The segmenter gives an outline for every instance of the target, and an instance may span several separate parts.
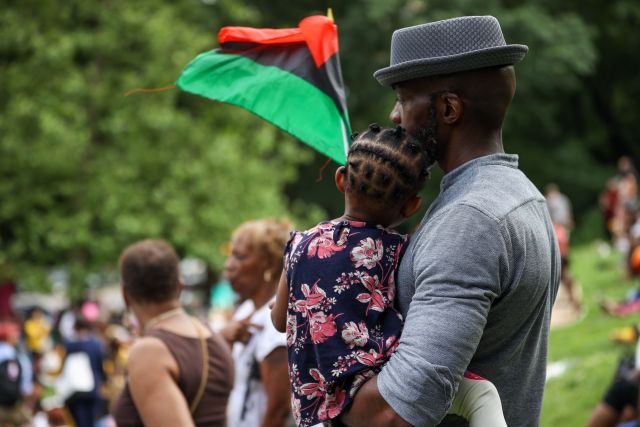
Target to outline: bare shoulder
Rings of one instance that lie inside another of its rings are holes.
[[[179,375],[177,363],[168,348],[158,337],[142,337],[135,342],[131,349],[127,365],[128,375],[128,382],[133,400],[144,424],[157,427],[190,426],[194,425],[191,419],[187,402],[178,385],[177,379]]]
[[[167,347],[160,339],[153,337],[142,337],[135,341],[130,350],[127,366],[129,376],[133,376],[141,371],[147,372],[162,369],[171,371],[177,367],[172,355]]]

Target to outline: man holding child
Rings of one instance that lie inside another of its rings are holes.
[[[516,427],[538,426],[545,376],[550,314],[558,289],[560,270],[560,254],[544,197],[518,168],[518,156],[504,153],[502,138],[503,121],[516,88],[514,65],[524,57],[528,49],[525,45],[506,44],[498,20],[489,16],[469,16],[430,23],[397,30],[392,37],[390,66],[376,72],[375,77],[382,85],[393,87],[398,97],[390,118],[426,144],[445,174],[440,191],[412,238],[399,270],[397,304],[406,321],[399,346],[379,374],[367,382],[358,392],[351,407],[341,420],[350,426],[439,425],[449,409],[463,374],[467,369],[493,382],[500,395],[507,424]]]

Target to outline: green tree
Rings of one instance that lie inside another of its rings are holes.
[[[201,4],[111,1],[105,2],[14,2],[0,11],[0,135],[0,262],[6,273],[17,276],[26,288],[47,288],[42,274],[51,266],[66,265],[73,274],[74,293],[81,293],[87,272],[113,267],[120,250],[132,241],[148,237],[167,238],[182,254],[202,257],[218,272],[224,258],[219,248],[234,227],[244,219],[267,216],[288,216],[287,203],[281,188],[297,176],[296,166],[310,157],[310,152],[300,151],[297,143],[257,118],[237,108],[211,102],[173,90],[161,93],[122,96],[128,90],[137,86],[158,87],[173,82],[184,65],[200,51],[210,48],[215,20],[211,8]],[[318,218],[317,208],[310,207],[295,219]],[[229,9],[229,13],[240,13],[238,7]]]
[[[134,87],[160,87],[173,83],[182,68],[200,52],[216,47],[215,35],[220,26],[291,27],[308,14],[325,12],[331,5],[340,31],[341,56],[352,126],[357,131],[372,122],[390,124],[387,118],[394,101],[394,91],[380,87],[371,74],[388,63],[391,32],[397,28],[464,14],[493,14],[500,19],[508,42],[529,44],[530,52],[517,68],[518,88],[504,131],[505,150],[520,154],[522,168],[540,188],[552,180],[572,199],[578,221],[596,217],[596,198],[619,155],[640,156],[635,113],[640,84],[635,77],[639,59],[631,54],[638,41],[639,5],[632,0],[549,1],[493,0],[481,4],[470,0],[356,0],[335,4],[322,0],[186,1],[102,1],[4,0],[0,15],[0,262],[5,274],[18,275],[27,286],[43,286],[42,274],[49,266],[66,265],[74,272],[79,291],[87,272],[112,267],[121,248],[138,237],[166,237],[185,255],[203,256],[214,270],[220,269],[223,257],[217,248],[242,219],[261,216],[290,216],[300,226],[341,213],[342,201],[333,184],[334,163],[325,170],[323,182],[314,182],[326,159],[243,110],[174,91],[122,96]],[[437,192],[437,172],[424,193],[429,202]]]

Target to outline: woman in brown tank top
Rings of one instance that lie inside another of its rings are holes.
[[[134,313],[144,334],[131,348],[127,365],[127,385],[114,405],[113,414],[118,427],[150,426],[154,427],[225,426],[227,400],[233,385],[233,365],[228,347],[222,339],[183,311],[179,302],[179,294],[183,286],[179,280],[178,258],[172,247],[164,241],[154,240],[144,240],[127,248],[120,257],[120,270],[123,293],[126,304]]]

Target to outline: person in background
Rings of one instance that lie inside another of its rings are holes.
[[[618,366],[613,380],[609,386],[601,400],[596,406],[592,412],[588,421],[585,427],[622,427],[621,423],[625,423],[624,427],[638,427],[639,414],[638,409],[640,393],[640,339],[636,339],[635,358],[622,359]]]
[[[580,312],[582,308],[575,281],[569,269],[570,234],[574,226],[572,208],[569,198],[565,194],[561,193],[559,188],[555,183],[550,183],[545,188],[545,197],[551,220],[553,224],[559,246],[561,258],[561,274],[560,283],[566,289],[569,301],[577,312]]]
[[[27,349],[31,352],[32,359],[35,363],[46,349],[50,338],[51,326],[49,321],[45,315],[44,311],[38,307],[35,307],[28,318],[24,323],[24,331]]]
[[[632,224],[633,218],[630,214],[630,208],[636,200],[638,192],[638,179],[635,167],[631,159],[626,156],[621,156],[618,161],[618,167],[617,174],[614,179],[616,187],[616,203],[614,207],[613,229],[614,239],[614,246],[625,258],[629,256],[630,246],[628,231]]]
[[[550,216],[553,223],[561,226],[569,232],[573,229],[574,224],[573,219],[572,206],[570,200],[565,194],[561,193],[557,184],[553,183],[549,183],[545,188],[545,197]]]
[[[225,410],[233,384],[233,363],[228,346],[220,337],[184,311],[179,298],[184,285],[180,281],[179,258],[171,245],[161,240],[144,240],[127,247],[121,255],[119,265],[123,296],[126,304],[134,316],[136,325],[143,335],[132,344],[126,368],[127,378],[125,387],[115,403],[112,413],[118,427],[217,427],[234,426],[227,423]]]
[[[76,313],[73,308],[68,308],[59,314],[57,323],[56,328],[59,338],[62,343],[73,340],[75,333],[75,329]]]
[[[87,354],[93,376],[93,390],[81,393],[74,393],[65,401],[65,405],[69,410],[77,427],[93,427],[94,422],[101,413],[102,406],[103,402],[100,391],[105,378],[103,367],[105,352],[102,344],[93,334],[90,323],[80,316],[75,321],[75,333],[73,339],[65,343],[65,358],[67,358],[75,353],[82,353]]]
[[[28,356],[18,349],[19,326],[12,322],[7,322],[0,323],[0,427],[18,427],[30,425],[33,416],[26,400],[33,394],[34,390],[32,379],[32,366]]]
[[[268,304],[273,300],[283,266],[283,256],[285,245],[289,237],[290,228],[287,224],[268,219],[244,222],[232,234],[230,255],[225,264],[225,274],[234,291],[244,300],[234,313],[233,318],[220,332],[232,347],[235,364],[235,385],[230,398],[228,410],[230,427],[282,427],[286,424],[290,411],[286,336],[275,329],[271,321]]]
[[[0,320],[10,320],[15,318],[16,314],[13,309],[11,302],[13,297],[17,291],[17,287],[14,281],[9,279],[4,279],[0,277]]]
[[[624,316],[636,313],[640,310],[640,204],[638,202],[628,205],[628,210],[630,211],[631,225],[626,235],[629,242],[629,254],[626,260],[625,267],[626,276],[633,281],[635,285],[624,300],[618,301],[605,297],[601,298],[599,302],[602,308],[609,314],[613,316]]]
[[[620,425],[620,423],[631,421],[637,419],[637,409],[639,394],[639,385],[637,379],[623,378],[616,378],[606,391],[601,401],[597,404],[592,413],[585,427],[615,427]]]
[[[604,190],[599,194],[599,205],[603,219],[604,225],[604,230],[607,237],[607,240],[610,244],[613,240],[615,228],[615,219],[618,193],[616,178],[610,178],[607,182]]]

